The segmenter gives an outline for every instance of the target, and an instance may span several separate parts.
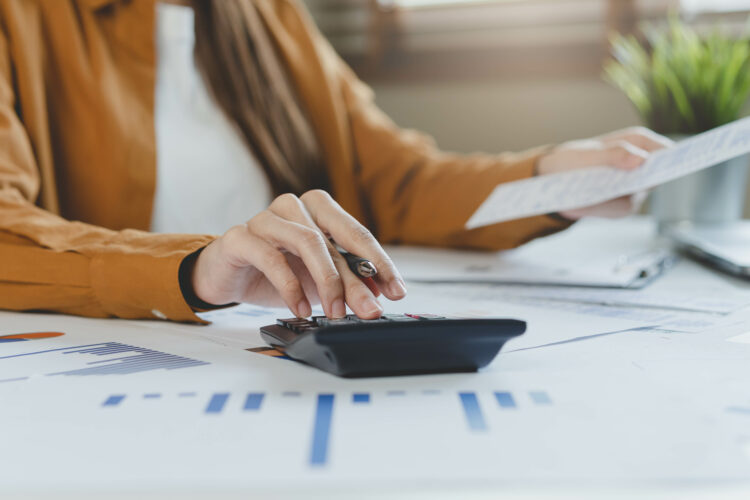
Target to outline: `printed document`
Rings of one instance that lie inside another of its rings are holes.
[[[671,148],[659,151],[650,156],[642,167],[634,171],[626,171],[604,166],[594,167],[556,174],[536,177],[499,185],[472,216],[466,224],[467,230],[510,220],[590,206],[626,195],[650,189],[659,185],[715,165],[750,152],[750,117],[737,121],[682,141]]]
[[[648,220],[635,218],[618,222],[617,231],[612,231],[612,220],[590,218],[578,223],[566,231],[534,241],[520,248],[502,252],[483,252],[396,246],[387,247],[388,252],[407,281],[438,282],[489,283],[628,288],[643,286],[669,268],[673,260],[671,254],[654,238],[655,228]]]

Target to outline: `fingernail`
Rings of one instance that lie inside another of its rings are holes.
[[[632,155],[627,163],[629,168],[637,168],[641,166],[646,162],[647,158],[642,157],[637,155]]]
[[[397,278],[397,279],[393,281],[390,287],[391,293],[394,295],[401,296],[406,294],[407,292],[405,284],[402,280]]]
[[[381,305],[375,299],[369,298],[362,301],[362,308],[366,314],[370,315],[381,314],[383,310]]]
[[[346,314],[346,308],[345,303],[343,299],[336,299],[332,305],[331,313],[334,318],[343,318]]]
[[[307,300],[303,300],[298,303],[297,308],[297,315],[302,318],[310,316],[312,312],[311,307]]]

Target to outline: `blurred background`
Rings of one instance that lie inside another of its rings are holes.
[[[636,33],[640,26],[666,24],[670,13],[678,13],[683,20],[701,30],[719,25],[738,34],[746,33],[750,0],[305,0],[322,31],[345,59],[376,92],[378,104],[402,127],[417,128],[434,136],[443,149],[461,152],[519,150],[535,146],[586,137],[641,123],[638,113],[622,92],[604,81],[602,68],[610,53],[609,38],[611,32]]]

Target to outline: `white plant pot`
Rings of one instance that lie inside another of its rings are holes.
[[[688,221],[698,224],[720,224],[742,219],[748,180],[748,156],[745,155],[659,186],[652,191],[650,199],[650,211],[657,222],[661,232],[669,226],[679,222]]]

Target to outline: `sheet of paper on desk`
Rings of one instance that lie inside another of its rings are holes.
[[[744,291],[729,292],[725,289],[704,289],[696,291],[653,291],[649,288],[641,290],[619,289],[596,289],[577,287],[565,287],[551,286],[545,287],[518,285],[494,285],[491,290],[492,294],[501,297],[527,298],[612,306],[685,311],[722,315],[731,313],[750,305],[750,292]]]
[[[726,340],[730,342],[750,344],[750,332],[745,332],[747,333],[740,334],[732,337]]]
[[[584,169],[558,174],[536,177],[499,185],[471,217],[465,226],[469,229],[515,219],[589,206],[625,195],[637,193],[750,152],[750,118],[745,118],[682,141],[671,148],[654,153],[641,168],[635,171],[625,171],[603,166]]]
[[[469,318],[511,318],[526,321],[527,329],[525,334],[508,342],[506,349],[522,349],[581,339],[596,335],[627,331],[656,325],[656,323],[640,319],[609,317],[581,314],[575,311],[536,308],[531,304],[496,300],[492,297],[470,287],[458,287],[449,285],[411,284],[406,298],[401,301],[385,304],[386,312],[397,313],[432,312],[450,317]]]
[[[536,287],[541,293],[526,295],[522,292],[516,294],[512,293],[515,287],[499,287],[491,285],[479,285],[445,284],[431,291],[434,296],[440,295],[450,298],[460,297],[463,301],[475,301],[487,304],[495,304],[496,309],[501,310],[511,305],[519,305],[532,311],[543,311],[542,317],[558,313],[572,313],[587,320],[579,324],[593,326],[597,324],[589,321],[596,317],[604,325],[613,320],[633,321],[634,327],[649,326],[665,330],[690,333],[701,332],[714,327],[731,325],[746,320],[746,314],[741,310],[731,313],[720,313],[701,310],[679,309],[672,307],[641,306],[630,304],[608,304],[591,300],[575,301],[546,296],[544,288]],[[582,296],[592,300],[598,290],[592,290],[590,294]],[[669,297],[665,296],[661,302],[670,303]],[[533,291],[534,287],[517,287]],[[601,290],[606,295],[608,291]],[[527,315],[534,315],[531,311]]]
[[[287,318],[293,315],[287,307],[267,307],[249,304],[241,304],[233,307],[206,312],[198,313],[199,317],[204,320],[210,322],[210,325],[196,325],[159,321],[138,321],[132,323],[148,328],[178,332],[182,334],[205,339],[222,346],[241,349],[257,348],[266,345],[260,335],[260,327],[273,324],[280,318]],[[324,315],[322,309],[317,305],[313,310],[313,315]]]
[[[579,314],[575,311],[550,309],[543,314],[541,310],[524,304],[485,299],[481,293],[442,293],[432,285],[411,286],[406,299],[398,302],[382,301],[386,313],[435,313],[453,317],[473,318],[478,317],[507,317],[525,320],[529,326],[526,334],[512,341],[513,349],[532,347],[605,333],[635,329],[658,324],[650,318],[620,318],[608,316],[586,315]],[[202,338],[223,346],[238,349],[248,349],[266,346],[259,333],[260,327],[275,323],[277,318],[288,317],[292,314],[285,308],[266,308],[245,304],[231,308],[201,314],[202,318],[213,323],[206,326],[159,322],[137,322],[138,326],[179,333],[193,337]],[[323,315],[321,310],[313,313]]]
[[[612,231],[612,221],[604,219],[588,219],[580,222],[566,231],[534,241],[520,248],[499,253],[462,251],[412,247],[388,247],[387,250],[406,280],[428,282],[467,282],[554,285],[625,288],[639,286],[656,277],[672,263],[671,253],[660,247],[654,237],[656,229],[650,221],[635,219],[617,221],[617,231]]]
[[[3,354],[17,357],[0,359],[0,371],[16,378],[0,383],[0,427],[14,431],[2,433],[0,497],[15,497],[10,492],[114,491],[118,488],[160,490],[167,488],[202,491],[229,491],[237,487],[256,494],[291,485],[309,492],[312,487],[349,485],[362,491],[388,484],[469,484],[476,482],[512,482],[622,480],[749,478],[750,470],[733,441],[737,433],[717,418],[715,405],[709,405],[690,390],[676,398],[668,384],[655,384],[648,373],[630,364],[632,353],[615,340],[636,337],[610,336],[584,350],[568,345],[549,350],[516,350],[482,373],[344,380],[290,361],[271,359],[184,338],[129,322],[79,319],[55,315],[13,315],[0,312],[0,325],[13,331],[61,330],[65,336],[2,344]],[[122,354],[113,349],[114,342],[154,352],[134,352],[151,363],[138,360],[130,374],[100,368],[123,366]],[[631,346],[656,367],[675,346],[652,355],[644,336]],[[683,368],[700,380],[700,357]],[[191,366],[174,367],[175,355],[197,361]],[[97,351],[78,349],[102,344],[109,349]],[[43,368],[42,377],[17,377],[31,374]],[[66,373],[46,375],[65,367]]]

